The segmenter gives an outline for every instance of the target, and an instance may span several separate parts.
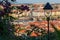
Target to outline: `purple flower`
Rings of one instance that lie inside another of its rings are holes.
[[[6,2],[6,6],[11,6],[11,3],[7,1],[4,2]]]
[[[20,8],[23,12],[25,10],[24,5],[21,5]]]
[[[21,5],[20,8],[23,12],[25,10],[29,11],[29,7],[27,6]]]
[[[2,11],[0,11],[0,16],[3,16],[5,13]]]
[[[24,9],[28,11],[29,11],[29,7],[28,6],[24,6]]]

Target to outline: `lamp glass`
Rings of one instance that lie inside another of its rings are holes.
[[[46,17],[50,17],[52,14],[52,10],[45,10],[44,16],[45,15]]]

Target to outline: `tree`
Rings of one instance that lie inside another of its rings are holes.
[[[5,1],[7,3],[5,4],[2,2],[0,5],[4,8],[3,10],[0,10],[0,33],[1,35],[0,35],[1,40],[12,40],[14,38],[14,34],[13,34],[14,28],[13,28],[15,26],[11,25],[11,23],[10,23],[10,19],[15,19],[12,16],[9,16],[10,10],[9,10],[11,4],[8,1]],[[7,12],[6,10],[8,10]],[[9,7],[7,8],[7,7]],[[3,5],[4,4],[4,5]],[[6,10],[5,9],[6,9]],[[8,11],[9,11],[9,12]],[[14,40],[15,40],[15,39]]]

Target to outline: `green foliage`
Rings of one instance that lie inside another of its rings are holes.
[[[60,40],[60,31],[52,24],[51,23],[52,26],[55,30],[55,32],[57,35],[58,40]]]
[[[12,19],[14,18],[12,17],[11,17],[7,14],[2,17],[0,17],[1,22],[0,23],[0,28],[1,30],[0,35],[1,33],[0,38],[2,40],[12,40],[13,37],[14,39],[14,33],[13,35],[14,27],[15,26],[11,25],[9,18]]]

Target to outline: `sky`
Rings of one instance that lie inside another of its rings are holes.
[[[60,0],[16,0],[16,2],[13,2],[18,4],[23,3],[48,3],[46,2],[55,3],[60,3]]]
[[[46,2],[55,3],[60,3],[60,0],[16,0],[16,2],[11,2],[11,0],[8,0],[12,3],[16,4],[20,4],[23,3],[21,4],[26,3],[48,3]]]

